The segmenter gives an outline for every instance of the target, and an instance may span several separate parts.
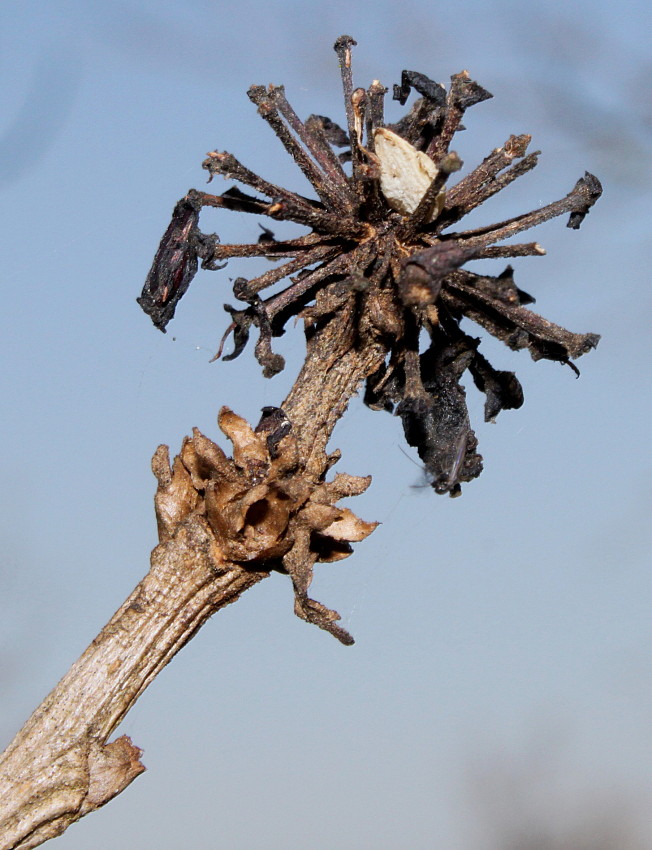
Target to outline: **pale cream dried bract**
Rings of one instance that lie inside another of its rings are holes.
[[[436,165],[428,155],[418,150],[391,130],[381,127],[374,130],[374,140],[375,152],[380,164],[380,184],[381,190],[389,206],[403,215],[411,215],[416,209],[438,172]],[[445,201],[443,191],[438,198],[437,213]]]

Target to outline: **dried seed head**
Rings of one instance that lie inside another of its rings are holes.
[[[213,151],[203,163],[211,178],[216,174],[251,188],[252,195],[233,186],[219,196],[193,190],[177,205],[139,300],[158,328],[164,331],[201,260],[203,268],[215,268],[235,257],[265,257],[277,264],[254,279],[236,278],[234,295],[247,305],[240,309],[225,305],[232,318],[226,336],[233,335],[234,349],[227,360],[243,351],[253,325],[260,335],[254,352],[268,377],[283,369],[284,359],[272,351],[272,337],[282,334],[289,319],[301,316],[310,335],[332,316],[348,315],[350,331],[341,351],[372,338],[386,350],[385,364],[366,377],[365,402],[373,408],[393,411],[401,417],[408,442],[416,448],[432,475],[436,491],[453,495],[482,469],[475,436],[470,427],[462,379],[469,376],[486,397],[485,418],[492,421],[501,409],[520,407],[524,396],[515,375],[493,368],[479,351],[479,340],[462,331],[460,323],[465,316],[513,349],[527,348],[534,359],[547,358],[567,364],[598,344],[598,335],[571,333],[527,309],[534,299],[515,285],[511,266],[497,276],[481,275],[463,268],[469,260],[542,255],[539,243],[505,244],[506,239],[560,214],[569,214],[568,226],[577,229],[602,191],[598,179],[587,173],[566,197],[531,212],[473,230],[455,229],[466,214],[536,166],[539,152],[526,154],[530,136],[512,136],[455,184],[443,187],[462,162],[449,147],[467,109],[492,96],[464,72],[453,75],[448,89],[419,72],[404,70],[393,97],[404,105],[414,89],[419,96],[401,120],[387,126],[382,103],[387,90],[376,80],[367,90],[353,88],[351,60],[352,37],[342,35],[335,44],[342,78],[346,127],[315,114],[302,123],[287,100],[282,86],[252,86],[249,97],[312,185],[315,198],[293,193],[254,174],[229,153]],[[251,244],[225,245],[199,231],[198,214],[203,205],[302,224],[307,232],[293,239],[275,241],[271,231]]]

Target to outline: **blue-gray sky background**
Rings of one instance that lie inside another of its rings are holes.
[[[2,195],[2,559],[0,566],[0,745],[5,744],[140,580],[156,541],[149,459],[161,441],[176,450],[193,425],[217,439],[216,412],[223,403],[255,422],[261,406],[281,402],[298,368],[304,345],[300,328],[277,341],[288,369],[272,381],[264,380],[250,350],[233,363],[209,363],[227,322],[230,278],[255,273],[253,262],[198,275],[165,336],[156,331],[135,302],[173,205],[191,187],[202,188],[205,152],[226,149],[272,181],[303,190],[302,177],[245,95],[250,83],[282,83],[300,117],[315,112],[343,120],[334,38],[345,32],[357,38],[353,69],[357,85],[397,82],[404,67],[444,81],[465,67],[495,98],[469,111],[455,147],[470,168],[512,133],[530,132],[543,155],[537,169],[475,213],[477,224],[498,220],[562,197],[586,169],[600,176],[606,192],[577,233],[556,219],[533,234],[549,254],[515,261],[517,284],[536,296],[541,314],[573,330],[602,333],[599,349],[580,360],[580,380],[569,369],[485,343],[495,366],[515,369],[525,388],[526,406],[484,426],[479,396],[468,390],[486,471],[454,501],[420,487],[420,471],[404,456],[400,421],[353,403],[332,442],[343,451],[341,470],[375,479],[355,509],[383,525],[347,561],[318,567],[313,594],[338,610],[357,641],[351,649],[293,617],[290,581],[274,575],[213,619],[152,685],[119,729],[142,747],[148,771],[108,807],[73,826],[55,845],[62,850],[189,846],[238,850],[492,850],[525,845],[523,836],[547,835],[545,847],[574,848],[590,833],[615,837],[591,848],[630,850],[652,846],[652,574],[650,556],[650,191],[652,105],[649,2],[634,2],[342,2],[167,0],[5,0],[0,9],[0,188]],[[207,213],[202,224],[228,241],[256,238],[257,222],[243,214]]]

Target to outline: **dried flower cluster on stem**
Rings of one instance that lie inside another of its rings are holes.
[[[313,187],[315,199],[290,191],[259,177],[228,152],[212,151],[203,164],[211,181],[216,174],[246,186],[249,192],[233,186],[220,195],[191,190],[177,205],[139,300],[158,328],[164,331],[198,267],[221,269],[235,257],[264,257],[275,262],[274,267],[253,279],[235,278],[232,293],[245,307],[224,306],[232,318],[217,355],[231,335],[234,349],[222,359],[229,360],[243,352],[253,326],[259,332],[254,353],[269,378],[285,367],[282,356],[273,351],[272,339],[283,333],[290,319],[303,319],[314,380],[307,386],[305,368],[288,399],[279,408],[297,440],[315,455],[313,433],[305,440],[301,429],[316,425],[321,453],[313,472],[320,481],[328,466],[325,448],[332,429],[353,394],[364,384],[364,402],[373,409],[391,411],[401,418],[407,443],[416,447],[437,493],[459,496],[462,484],[478,476],[483,466],[470,423],[463,380],[467,374],[485,396],[485,420],[492,421],[502,409],[521,407],[523,390],[514,372],[497,369],[480,353],[480,340],[460,328],[465,316],[513,349],[527,348],[534,359],[546,358],[568,364],[597,345],[597,334],[573,333],[539,316],[528,307],[535,300],[516,285],[511,265],[494,277],[465,269],[470,260],[543,255],[540,244],[505,241],[553,217],[568,214],[568,226],[577,229],[601,193],[599,180],[587,172],[563,199],[496,224],[468,230],[459,227],[465,215],[537,165],[539,151],[528,153],[530,135],[512,136],[455,184],[450,179],[463,165],[451,145],[466,110],[492,96],[464,72],[453,75],[448,89],[418,72],[404,71],[392,94],[403,105],[414,90],[419,97],[399,122],[385,124],[384,101],[387,89],[376,80],[366,89],[352,87],[351,38],[343,35],[335,44],[342,78],[346,127],[317,114],[302,122],[288,102],[283,86],[252,86],[248,95]],[[198,222],[201,209],[206,206],[246,212],[301,224],[308,232],[291,239],[277,241],[268,227],[254,244],[221,244],[217,236],[201,233]],[[334,410],[321,403],[320,388],[333,359],[341,365],[351,353],[372,352],[364,367],[350,372],[347,392]],[[296,404],[307,405],[311,414],[299,424],[293,411]],[[329,349],[319,342],[336,321],[339,335],[329,332]],[[294,556],[285,558],[284,566],[291,574]]]
[[[143,770],[138,749],[125,737],[106,742],[147,685],[211,616],[275,569],[291,575],[297,615],[352,644],[336,613],[308,596],[314,564],[342,559],[376,527],[337,503],[366,490],[371,478],[330,473],[340,454],[327,448],[333,427],[363,386],[365,404],[400,416],[408,444],[416,447],[437,492],[454,496],[483,469],[461,382],[467,375],[486,396],[485,419],[523,403],[522,389],[514,373],[495,369],[479,351],[479,340],[460,329],[465,316],[513,349],[568,364],[597,345],[598,335],[567,332],[528,309],[534,299],[516,286],[510,266],[494,277],[466,270],[469,260],[543,255],[540,245],[506,240],[557,215],[569,214],[568,226],[577,229],[602,191],[598,179],[585,173],[566,197],[534,211],[482,228],[460,230],[463,217],[537,164],[538,152],[528,153],[529,135],[512,136],[455,184],[450,177],[463,167],[451,144],[466,110],[492,96],[464,72],[454,75],[448,89],[418,72],[404,71],[392,94],[403,106],[414,90],[418,97],[401,120],[387,125],[384,118],[385,88],[376,80],[367,89],[353,88],[350,37],[342,35],[335,44],[342,77],[346,121],[344,127],[319,114],[301,122],[279,86],[252,86],[248,95],[313,187],[314,198],[291,192],[256,175],[229,153],[212,150],[203,164],[211,180],[216,174],[241,184],[216,195],[191,189],[177,204],[138,302],[163,331],[199,267],[218,270],[234,257],[265,257],[276,264],[259,277],[235,279],[232,292],[243,307],[225,306],[232,319],[219,349],[232,336],[231,360],[242,352],[253,327],[258,333],[254,353],[269,378],[285,366],[271,344],[291,319],[303,319],[307,343],[306,360],[287,398],[277,407],[267,407],[255,428],[224,407],[217,422],[234,447],[231,456],[196,429],[171,464],[166,445],[153,455],[159,537],[147,575],[0,757],[0,850],[28,850],[63,832],[69,824],[115,797]],[[198,229],[203,207],[240,211],[297,223],[306,231],[292,239],[276,240],[268,227],[253,244],[225,244]]]

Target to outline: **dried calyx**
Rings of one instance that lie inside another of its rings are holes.
[[[295,598],[295,614],[328,631],[345,644],[354,643],[349,633],[338,624],[339,614],[308,596],[314,563],[339,561],[352,553],[351,543],[363,540],[376,528],[377,523],[362,521],[350,509],[336,505],[342,498],[363,494],[372,478],[338,474],[330,481],[325,480],[326,473],[340,456],[333,453],[317,481],[303,466],[290,424],[280,408],[265,408],[256,430],[226,407],[221,409],[218,421],[219,427],[233,444],[233,457],[228,457],[219,446],[195,429],[192,437],[185,439],[180,453],[171,465],[167,446],[160,446],[153,458],[153,470],[158,482],[155,504],[160,543],[163,547],[184,531],[186,522],[200,523],[212,569],[219,573],[227,562],[238,562],[253,570],[288,572],[293,581]]]
[[[353,89],[351,66],[352,38],[342,35],[335,44],[343,80],[346,127],[317,114],[302,122],[288,103],[283,86],[252,86],[248,95],[312,185],[317,198],[309,198],[273,184],[253,173],[228,152],[212,151],[203,164],[211,180],[215,174],[247,186],[253,193],[231,187],[220,196],[192,190],[177,205],[138,302],[163,331],[199,266],[215,270],[234,257],[263,257],[280,262],[257,278],[234,280],[234,296],[248,305],[240,309],[225,305],[232,319],[224,339],[232,334],[234,348],[224,359],[233,359],[243,350],[253,325],[259,331],[255,353],[267,377],[283,369],[283,358],[272,350],[272,337],[280,335],[291,317],[302,317],[309,335],[336,313],[346,311],[354,317],[358,341],[374,337],[387,351],[383,364],[365,377],[365,402],[371,407],[400,415],[408,443],[417,448],[437,492],[458,495],[461,484],[480,474],[482,461],[468,415],[462,379],[466,371],[486,397],[485,418],[490,421],[503,409],[520,407],[524,396],[514,373],[495,369],[478,350],[479,340],[460,330],[461,319],[466,316],[513,349],[527,348],[534,359],[546,358],[568,364],[597,345],[598,335],[572,333],[538,316],[525,306],[535,300],[516,286],[510,266],[495,278],[463,269],[468,260],[543,255],[540,244],[503,241],[555,216],[569,214],[568,227],[577,228],[602,192],[598,179],[587,172],[565,198],[508,220],[472,230],[455,229],[466,214],[537,165],[538,152],[527,153],[530,136],[512,136],[455,185],[448,185],[462,162],[449,148],[466,109],[492,96],[464,71],[453,76],[448,90],[419,72],[404,71],[392,94],[403,105],[414,90],[418,96],[407,114],[394,124],[384,124],[384,98],[387,90],[376,80],[366,89]],[[293,239],[276,241],[268,229],[252,244],[220,244],[216,236],[203,234],[198,226],[200,210],[206,206],[251,213],[302,224],[308,232]]]

